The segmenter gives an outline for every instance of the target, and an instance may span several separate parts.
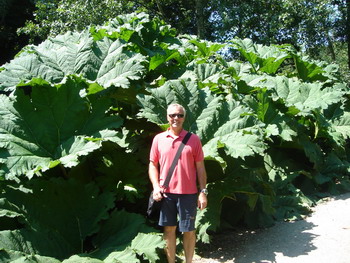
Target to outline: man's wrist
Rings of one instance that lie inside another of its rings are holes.
[[[207,197],[208,193],[208,190],[205,188],[204,188],[200,190],[200,193],[202,193],[206,195]]]

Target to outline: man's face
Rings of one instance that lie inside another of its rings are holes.
[[[172,128],[182,128],[183,124],[183,123],[185,119],[184,113],[182,109],[178,107],[171,107],[167,114],[167,119],[169,123]]]

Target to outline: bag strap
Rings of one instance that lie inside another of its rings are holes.
[[[177,164],[179,158],[184,147],[188,141],[191,135],[192,135],[189,131],[185,136],[180,145],[175,156],[171,166],[169,169],[168,174],[164,182],[163,187],[166,188],[169,186],[169,183],[172,176],[175,168]]]

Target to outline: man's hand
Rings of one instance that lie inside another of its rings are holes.
[[[162,190],[161,188],[156,188],[158,189],[154,189],[153,192],[153,199],[158,202],[159,200],[160,202],[163,197]]]
[[[202,210],[206,208],[207,206],[207,197],[204,193],[200,193],[198,197],[198,208]]]
[[[156,201],[160,201],[163,197],[162,193],[163,191],[159,184],[159,171],[158,166],[159,168],[159,163],[150,161],[149,166],[149,177],[153,186],[153,199]]]

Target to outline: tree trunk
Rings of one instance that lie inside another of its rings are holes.
[[[346,28],[347,42],[348,50],[348,66],[350,70],[350,0],[347,0],[346,2],[347,8]]]
[[[205,36],[205,32],[204,15],[204,0],[196,0],[196,12],[197,30],[197,37],[201,39],[203,39]]]
[[[163,8],[162,5],[159,0],[155,0],[155,2],[157,6],[159,12],[161,16],[164,21],[167,21],[167,18]]]
[[[334,49],[333,42],[330,36],[328,34],[327,37],[329,51],[332,59],[332,61],[336,61],[336,55]]]

